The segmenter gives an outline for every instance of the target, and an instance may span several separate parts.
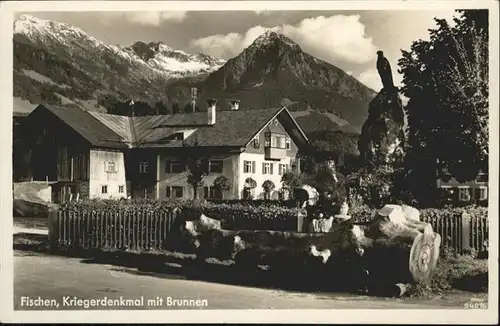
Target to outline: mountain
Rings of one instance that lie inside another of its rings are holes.
[[[160,42],[143,43],[137,42],[127,47],[111,45],[90,36],[80,29],[64,23],[43,20],[24,14],[14,23],[14,92],[16,111],[30,110],[35,104],[41,103],[56,104],[80,107],[93,110],[106,110],[102,105],[107,106],[112,102],[131,100],[151,103],[166,102],[165,88],[170,81],[185,78],[202,78],[222,66],[226,62],[202,53],[190,54],[172,48]]]
[[[136,103],[135,114],[180,110],[190,103],[192,86],[198,89],[197,110],[205,109],[205,99],[214,98],[219,99],[218,110],[229,110],[228,99],[239,99],[241,109],[252,109],[281,106],[287,106],[305,131],[324,130],[339,130],[359,133],[368,115],[368,104],[376,93],[342,70],[303,51],[299,45],[283,35],[272,32],[264,33],[238,55],[226,62],[203,53],[189,54],[172,48],[161,42],[136,42],[129,46],[110,45],[87,34],[80,29],[63,23],[38,19],[24,14],[14,24],[14,110],[28,112],[38,103],[52,104],[124,114],[129,110],[128,102],[132,100]]]
[[[197,86],[199,95],[198,104],[209,98],[219,99],[219,108],[228,109],[227,99],[239,99],[241,108],[257,108],[284,105],[290,109],[306,130],[336,129],[359,132],[368,114],[368,104],[376,93],[353,77],[333,65],[302,51],[301,47],[290,39],[274,32],[268,31],[259,37],[237,56],[229,60],[219,69],[213,72],[203,81],[191,84],[182,81],[168,87],[167,92],[171,99],[183,103],[189,101],[190,87]]]

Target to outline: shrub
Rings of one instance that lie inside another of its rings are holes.
[[[230,181],[227,177],[223,175],[220,175],[214,180],[213,185],[220,193],[223,199],[224,190],[225,191],[226,191],[230,190],[231,186],[231,182]]]
[[[161,212],[172,212],[176,207],[181,210],[181,220],[186,220],[198,218],[201,213],[210,217],[223,221],[223,228],[236,229],[256,229],[279,230],[296,230],[297,210],[292,208],[281,207],[276,205],[264,205],[258,206],[241,203],[229,204],[216,204],[203,200],[194,200],[172,199],[160,201],[142,199],[140,200],[88,200],[73,202],[69,202],[61,206],[60,210],[79,214],[102,213],[125,213],[142,212],[146,213]]]
[[[256,182],[253,178],[249,177],[245,179],[244,190],[244,199],[250,200],[254,198],[253,197],[252,190],[256,188],[257,187],[257,183]]]
[[[264,191],[265,195],[265,199],[269,200],[271,192],[275,189],[275,185],[273,181],[269,180],[265,180],[262,185],[262,187]]]

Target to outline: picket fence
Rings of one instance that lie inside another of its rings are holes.
[[[61,211],[54,211],[49,213],[49,238],[52,246],[72,246],[84,248],[108,248],[141,250],[158,249],[165,249],[165,242],[173,229],[177,229],[182,215],[176,212],[142,212],[138,211],[132,212],[106,213],[80,213]],[[484,244],[488,239],[488,217],[472,217],[465,212],[461,215],[446,217],[423,217],[423,221],[430,223],[433,227],[434,231],[440,234],[442,238],[441,246],[450,248],[459,253],[467,252],[473,249],[479,252],[484,250]],[[291,231],[301,230],[302,218],[298,218],[296,229]],[[234,229],[239,229],[234,225]]]
[[[431,224],[435,232],[441,235],[441,248],[447,247],[452,249],[458,253],[463,253],[468,252],[472,249],[478,252],[481,252],[487,250],[487,246],[489,231],[489,225],[487,216],[475,217],[471,216],[464,211],[461,215],[456,215],[444,218],[440,217],[428,217],[424,216],[422,219],[423,221]]]
[[[140,250],[163,249],[165,242],[180,214],[176,212],[153,212],[149,211],[145,212],[138,211],[113,213],[109,212],[98,212],[80,213],[64,211],[51,211],[49,215],[49,240],[52,246],[60,246],[93,249],[99,249],[103,248]]]

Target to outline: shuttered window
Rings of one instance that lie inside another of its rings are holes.
[[[256,165],[255,161],[244,161],[243,165],[244,173],[256,173]]]
[[[273,166],[274,164],[270,162],[263,162],[262,167],[262,174],[273,174]]]

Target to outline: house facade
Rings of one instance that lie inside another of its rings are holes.
[[[438,159],[438,169],[441,169],[441,173],[438,173],[437,184],[436,182],[437,187],[440,191],[441,200],[448,203],[459,204],[486,204],[488,200],[488,176],[485,172],[480,172],[476,179],[466,182],[459,182],[449,173],[448,173],[446,168],[442,168]]]
[[[455,178],[451,177],[439,178],[437,181],[437,186],[441,193],[441,198],[446,202],[452,203],[473,204],[471,203],[479,204],[483,204],[487,203],[488,197],[488,178],[486,174],[480,173],[476,179],[468,182],[458,182]]]
[[[197,161],[206,173],[201,185],[197,190],[198,198],[223,197],[227,199],[240,199],[244,197],[245,179],[252,178],[258,186],[252,190],[254,198],[263,198],[265,192],[261,185],[268,179],[276,185],[271,198],[277,198],[281,189],[281,177],[286,171],[293,170],[300,171],[300,166],[297,154],[299,149],[309,149],[309,141],[288,110],[284,108],[249,110],[240,110],[237,104],[229,111],[216,111],[216,101],[211,100],[205,112],[200,112],[140,117],[127,117],[80,110],[40,105],[26,119],[30,148],[30,163],[32,180],[56,181],[54,200],[60,202],[75,198],[154,198],[158,199],[175,198],[194,198],[194,190],[188,181],[188,173],[185,163],[188,157]],[[219,175],[225,176],[230,182],[230,189],[221,193],[212,185]]]

